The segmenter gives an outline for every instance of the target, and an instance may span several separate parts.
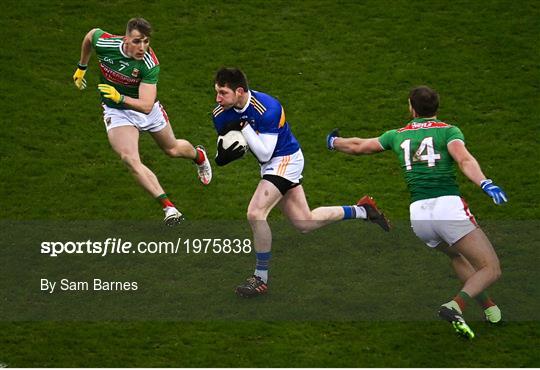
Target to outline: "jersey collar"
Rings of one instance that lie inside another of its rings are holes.
[[[123,39],[119,46],[120,53],[125,57],[127,58],[131,58],[126,54],[124,53],[123,48],[124,42]]]
[[[439,122],[440,120],[436,118],[415,118],[410,121],[412,124],[413,122],[416,123],[429,122],[427,121],[434,122]]]
[[[234,110],[238,113],[244,113],[247,109],[251,101],[251,92],[252,91],[248,90],[248,98],[246,103],[244,107],[240,109],[234,108]]]

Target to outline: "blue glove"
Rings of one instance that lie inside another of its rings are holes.
[[[334,150],[334,142],[337,137],[339,137],[339,130],[338,128],[334,128],[327,136],[326,141],[327,148],[330,150]]]
[[[484,192],[492,198],[495,204],[499,205],[508,201],[505,193],[499,186],[495,185],[491,179],[484,179],[480,184],[481,187]]]

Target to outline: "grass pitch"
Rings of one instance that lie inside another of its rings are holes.
[[[221,320],[128,322],[3,321],[0,325],[0,364],[19,367],[122,366],[233,367],[254,366],[539,367],[538,317],[525,314],[539,311],[534,262],[538,260],[538,228],[522,229],[522,223],[535,225],[539,222],[538,191],[539,68],[540,8],[536,1],[446,2],[375,1],[230,3],[157,1],[140,4],[126,2],[106,3],[89,0],[83,3],[40,1],[6,2],[0,16],[6,41],[0,50],[1,82],[0,97],[4,103],[4,129],[0,131],[0,192],[2,221],[141,220],[160,223],[160,208],[138,187],[107,144],[97,93],[98,70],[94,55],[87,76],[89,89],[77,92],[71,81],[85,32],[96,26],[120,34],[130,16],[145,16],[155,27],[152,44],[162,65],[158,97],[166,107],[177,136],[205,145],[213,155],[216,137],[210,119],[214,105],[213,72],[222,65],[237,65],[246,71],[252,87],[279,97],[306,157],[305,188],[311,206],[352,203],[365,193],[371,194],[394,221],[406,222],[409,197],[393,154],[354,158],[326,151],[324,141],[327,131],[340,126],[343,135],[376,136],[407,121],[407,90],[417,84],[430,84],[442,94],[439,118],[458,125],[486,174],[506,190],[511,203],[496,208],[485,195],[461,176],[462,192],[480,222],[515,222],[516,246],[494,241],[501,257],[504,277],[491,290],[504,311],[517,313],[504,326],[494,328],[472,321],[478,338],[468,343],[454,337],[448,324],[419,317],[418,321],[352,320],[260,320],[256,307],[266,302],[246,301],[246,320],[227,322]],[[457,289],[441,288],[422,267],[429,262],[450,280],[451,272],[443,258],[429,253],[419,243],[397,254],[390,249],[379,249],[378,263],[356,271],[353,265],[331,265],[341,259],[340,244],[322,245],[324,229],[313,237],[299,238],[298,246],[286,245],[277,232],[271,273],[276,281],[266,303],[304,281],[306,272],[315,284],[327,285],[326,276],[342,276],[343,280],[378,283],[368,296],[344,302],[365,306],[384,298],[390,308],[398,297],[402,305],[415,304],[416,295],[399,295],[416,283],[420,296],[429,296],[422,304],[435,308]],[[258,165],[249,158],[215,170],[213,184],[205,189],[198,183],[191,162],[167,159],[147,136],[140,138],[142,160],[154,170],[167,192],[191,221],[243,220],[250,196],[258,181]],[[199,261],[186,259],[177,268],[201,274],[217,290],[229,291],[234,287],[222,284],[223,276],[204,276],[212,258]],[[240,258],[228,275],[241,280],[251,272],[253,257]],[[360,254],[345,246],[343,252],[362,257],[370,244],[358,239]],[[282,221],[278,211],[271,214],[273,222]],[[325,306],[313,296],[313,305]],[[1,271],[7,271],[7,255]]]

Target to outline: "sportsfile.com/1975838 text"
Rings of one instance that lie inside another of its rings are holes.
[[[56,257],[62,254],[93,254],[103,256],[118,254],[177,254],[181,253],[190,254],[205,254],[209,253],[218,254],[249,254],[252,250],[252,241],[249,239],[207,238],[179,238],[174,241],[141,241],[133,242],[118,238],[113,237],[100,241],[89,240],[83,241],[43,241],[40,245],[40,253],[52,257]]]

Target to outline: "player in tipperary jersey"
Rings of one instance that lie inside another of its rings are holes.
[[[429,246],[444,253],[450,257],[455,272],[464,285],[459,293],[450,301],[442,305],[438,312],[441,318],[451,322],[458,333],[468,338],[474,337],[474,333],[465,322],[462,314],[470,297],[474,297],[483,308],[486,320],[492,323],[501,322],[501,312],[485,290],[498,279],[501,273],[498,258],[490,242],[476,222],[465,201],[461,196],[456,181],[455,162],[468,178],[477,185],[498,204],[506,202],[507,198],[503,190],[484,175],[478,163],[465,146],[464,136],[459,128],[437,119],[439,100],[438,94],[429,87],[421,86],[411,90],[409,97],[409,109],[413,118],[405,127],[388,131],[379,137],[366,139],[356,138],[341,138],[336,128],[327,137],[327,148],[350,154],[370,154],[392,149],[398,157],[411,195],[410,214],[411,224],[415,234]]]
[[[255,273],[236,289],[238,296],[251,297],[265,293],[268,287],[268,268],[271,255],[272,235],[267,219],[268,214],[277,204],[296,229],[305,233],[339,220],[348,219],[362,219],[372,221],[388,231],[389,225],[383,214],[379,211],[371,197],[365,196],[356,205],[344,206],[321,207],[310,210],[301,183],[304,160],[301,148],[285,117],[285,112],[278,100],[267,94],[249,89],[246,77],[242,71],[236,68],[222,68],[216,72],[215,80],[216,100],[218,105],[213,112],[214,127],[220,136],[232,130],[239,130],[245,138],[251,152],[259,162],[261,179],[250,201],[247,212],[247,217],[253,232],[256,255]],[[242,156],[244,151],[235,144],[225,150],[219,140],[216,163],[222,166]]]
[[[127,24],[125,36],[117,36],[96,28],[88,32],[82,41],[80,61],[73,77],[76,87],[82,90],[86,88],[86,82],[84,78],[93,48],[96,52],[101,72],[101,83],[97,86],[102,95],[103,117],[109,141],[113,149],[120,157],[140,185],[158,201],[165,213],[165,223],[172,226],[182,220],[183,216],[167,196],[154,173],[141,162],[138,146],[139,132],[149,132],[160,148],[171,157],[192,159],[197,167],[199,180],[206,186],[211,180],[212,173],[210,164],[203,146],[194,147],[186,140],[176,139],[167,115],[163,107],[157,99],[157,86],[160,69],[159,61],[149,44],[152,29],[150,24],[142,18],[132,18]]]

